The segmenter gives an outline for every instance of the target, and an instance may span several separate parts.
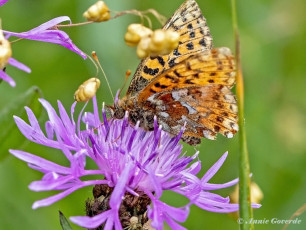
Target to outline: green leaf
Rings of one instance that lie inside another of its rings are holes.
[[[0,113],[0,128],[1,126],[0,133],[0,161],[4,160],[9,154],[8,149],[19,148],[26,143],[26,138],[22,135],[17,127],[13,118],[13,114],[23,119],[27,120],[26,112],[24,108],[26,106],[32,109],[35,115],[39,118],[42,112],[42,107],[38,100],[42,95],[41,91],[37,86],[33,86],[23,94],[1,110]]]
[[[60,210],[59,212],[59,217],[61,226],[63,230],[72,230],[72,228],[69,223],[65,216],[64,215]]]

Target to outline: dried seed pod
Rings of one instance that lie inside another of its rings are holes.
[[[108,7],[105,3],[104,1],[99,1],[95,3],[95,4],[88,8],[88,10],[82,15],[89,21],[100,22],[109,20],[111,16],[110,17],[110,12]]]
[[[91,78],[86,81],[82,83],[76,91],[74,95],[74,99],[78,102],[85,102],[89,100],[94,96],[95,96],[96,92],[100,85],[100,80],[96,78]]]

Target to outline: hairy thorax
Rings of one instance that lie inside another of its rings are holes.
[[[135,97],[129,98],[125,97],[121,99],[120,98],[118,102],[114,107],[114,117],[118,119],[122,119],[125,115],[126,111],[128,112],[128,117],[129,121],[132,125],[136,125],[137,121],[141,122],[140,123],[139,125],[144,129],[150,131],[154,129],[154,114],[151,110],[145,109],[145,106],[137,104],[137,98]]]

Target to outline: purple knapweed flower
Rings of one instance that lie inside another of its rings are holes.
[[[0,0],[0,6],[4,5],[8,0]]]
[[[197,176],[201,168],[201,162],[197,159],[198,151],[192,156],[182,155],[182,145],[178,143],[183,132],[183,129],[177,137],[171,137],[158,126],[156,120],[154,131],[148,132],[139,127],[139,121],[134,128],[128,123],[128,113],[123,120],[107,119],[104,107],[102,111],[103,122],[101,122],[95,96],[93,100],[94,113],[83,113],[84,107],[75,122],[74,116],[75,102],[71,108],[71,116],[69,117],[62,104],[58,101],[59,115],[45,99],[39,100],[48,113],[49,119],[45,125],[45,134],[42,130],[33,112],[26,106],[26,111],[28,115],[29,124],[18,117],[14,117],[16,124],[25,137],[34,142],[60,150],[70,162],[70,166],[63,166],[26,152],[18,150],[9,150],[12,155],[28,163],[29,167],[42,172],[44,175],[40,181],[33,181],[28,188],[35,191],[48,191],[53,190],[62,191],[55,195],[33,203],[33,209],[50,205],[82,187],[94,185],[93,193],[95,200],[87,201],[86,206],[87,216],[80,216],[70,217],[71,221],[85,228],[93,229],[102,225],[104,230],[127,229],[132,222],[132,218],[137,219],[139,223],[150,223],[152,227],[158,230],[162,229],[165,221],[171,228],[177,230],[186,229],[179,224],[187,220],[190,205],[194,204],[207,211],[223,213],[237,211],[239,208],[238,204],[231,204],[229,199],[211,192],[213,190],[229,187],[237,183],[238,179],[233,180],[224,184],[213,184],[208,182],[217,172],[227,157],[227,152],[201,177]],[[162,202],[160,198],[164,190],[172,191],[188,198],[189,202],[184,207],[174,207]],[[87,157],[96,163],[96,169],[85,169]],[[89,180],[81,177],[90,175],[100,175],[101,179]],[[85,125],[81,130],[81,119]],[[253,203],[253,207],[261,207]]]
[[[13,36],[26,39],[27,39],[46,42],[50,43],[54,43],[65,47],[71,50],[81,56],[85,59],[87,58],[85,54],[76,46],[65,32],[54,28],[57,25],[62,22],[67,21],[71,22],[70,18],[67,16],[60,16],[62,17],[58,17],[46,22],[35,28],[26,32],[17,33],[3,30],[7,40],[10,36]]]

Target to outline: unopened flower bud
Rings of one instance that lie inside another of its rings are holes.
[[[10,42],[4,38],[4,37],[1,30],[0,33],[0,69],[2,70],[8,63],[9,58],[12,56],[12,52]]]
[[[136,52],[138,57],[140,58],[144,58],[149,56],[150,55],[150,51],[149,47],[151,42],[151,38],[149,37],[145,37],[141,39],[137,47],[137,48]]]
[[[261,190],[258,185],[254,182],[251,182],[250,187],[250,199],[252,203],[260,203],[263,198],[263,194]],[[239,203],[239,187],[240,186],[236,185],[235,190],[232,192],[230,196],[232,204],[233,203]]]
[[[86,81],[82,83],[76,91],[74,95],[75,100],[78,102],[85,102],[89,100],[93,97],[95,96],[96,92],[100,85],[100,80],[96,78],[91,78]]]
[[[149,36],[152,34],[152,30],[140,24],[130,24],[127,29],[127,31],[124,38],[127,45],[130,46],[137,46],[141,39]]]
[[[154,57],[155,56],[162,55],[166,55],[173,51],[178,46],[179,38],[180,37],[178,33],[173,31],[167,30],[166,31],[161,29],[154,31],[153,35],[152,36],[152,41],[150,45],[150,52],[151,50],[150,56]]]
[[[168,30],[166,32],[166,38],[168,42],[170,49],[173,50],[178,47],[180,35],[179,33],[174,31]]]
[[[110,17],[110,12],[108,7],[105,3],[104,1],[98,1],[87,10],[83,15],[88,21],[100,22],[109,20],[111,16]]]

